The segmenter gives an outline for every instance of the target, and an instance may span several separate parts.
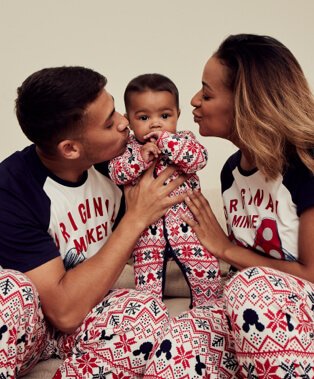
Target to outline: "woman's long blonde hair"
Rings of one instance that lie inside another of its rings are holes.
[[[289,163],[289,157],[293,154],[297,154],[310,171],[314,174],[314,160],[313,156],[314,140],[314,99],[306,79],[300,66],[293,54],[281,43],[272,37],[247,34],[230,35],[220,46],[215,55],[228,69],[227,85],[234,94],[235,131],[235,138],[244,149],[254,158],[256,166],[263,172],[268,179],[275,179]]]

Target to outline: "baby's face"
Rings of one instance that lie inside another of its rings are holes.
[[[129,120],[130,127],[133,131],[138,141],[145,142],[143,137],[147,134],[154,131],[167,131],[171,133],[176,133],[177,121],[180,113],[177,108],[174,96],[169,91],[149,91],[151,90],[140,93],[132,93],[130,94],[128,111],[127,116]]]

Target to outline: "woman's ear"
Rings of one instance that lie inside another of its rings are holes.
[[[68,139],[60,142],[57,147],[59,154],[63,157],[67,159],[75,159],[79,158],[80,154],[80,148],[79,143],[73,140]]]

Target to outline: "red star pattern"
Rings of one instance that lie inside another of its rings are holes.
[[[258,374],[258,378],[261,379],[280,379],[280,378],[276,373],[278,366],[275,366],[270,363],[269,359],[267,359],[262,365],[261,362],[256,361],[256,370]]]
[[[89,353],[86,354],[79,358],[77,358],[78,368],[81,369],[83,374],[92,374],[93,372],[93,368],[97,368],[98,366],[96,363],[96,359],[95,357],[91,357]]]
[[[186,352],[183,345],[180,346],[182,347],[177,347],[178,356],[177,354],[174,358],[175,364],[183,363],[182,364],[184,369],[190,367],[189,360],[194,357],[192,350],[190,350]]]
[[[271,320],[267,326],[268,329],[269,327],[273,333],[278,327],[284,330],[288,329],[287,328],[287,323],[286,314],[282,312],[283,311],[279,309],[276,313],[274,313],[269,309],[267,313],[264,313],[264,314],[267,318]]]
[[[132,352],[131,351],[130,345],[132,345],[136,343],[135,340],[135,338],[133,337],[129,339],[128,340],[125,334],[124,334],[120,336],[120,342],[117,342],[113,344],[117,347],[115,348],[123,348],[124,353],[128,352]]]

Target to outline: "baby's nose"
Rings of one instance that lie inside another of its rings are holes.
[[[156,119],[152,120],[150,127],[153,128],[160,127],[162,124],[160,120],[161,119]]]

